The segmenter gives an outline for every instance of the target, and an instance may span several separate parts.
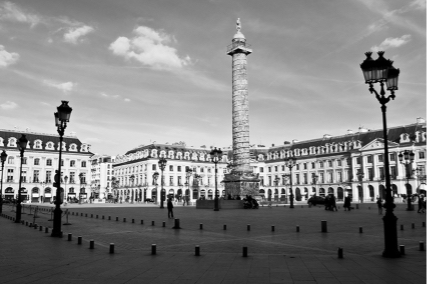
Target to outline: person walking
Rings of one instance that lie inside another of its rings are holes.
[[[349,212],[351,209],[351,200],[350,196],[346,196],[344,200],[344,206],[343,204],[344,210],[345,212],[348,209]]]
[[[423,194],[420,194],[418,198],[418,211],[416,212],[421,213],[425,213],[425,199]]]
[[[168,216],[168,218],[172,219],[174,218],[173,211],[173,206],[174,208],[172,201],[170,197],[167,202]]]
[[[381,216],[382,215],[383,205],[382,199],[379,197],[377,197],[377,201],[376,204],[377,202],[378,212]]]

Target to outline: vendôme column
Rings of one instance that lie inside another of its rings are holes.
[[[237,19],[237,31],[232,40],[232,44],[228,46],[227,54],[232,56],[232,127],[233,149],[233,166],[231,172],[225,175],[224,181],[226,193],[234,196],[238,195],[242,196],[247,195],[258,195],[259,189],[259,181],[258,174],[254,174],[250,166],[249,120],[248,80],[247,77],[247,57],[252,51],[246,41],[245,37],[241,32],[241,26],[240,19]]]

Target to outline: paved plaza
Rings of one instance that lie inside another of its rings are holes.
[[[405,205],[398,204],[395,213],[398,218],[399,245],[405,245],[405,255],[397,260],[380,257],[384,247],[383,224],[375,204],[364,204],[349,212],[341,209],[337,212],[326,211],[321,207],[295,206],[294,210],[287,207],[262,207],[257,210],[199,210],[194,207],[175,206],[174,210],[175,218],[180,220],[181,229],[172,229],[176,221],[167,218],[167,209],[161,209],[153,205],[109,204],[69,204],[61,209],[69,212],[68,222],[72,225],[63,225],[64,238],[50,238],[52,224],[50,210],[52,206],[38,206],[37,218],[30,214],[29,205],[25,205],[23,219],[28,225],[16,224],[6,216],[15,217],[12,206],[5,205],[3,209],[3,216],[0,220],[1,258],[1,283],[256,283],[426,283],[426,251],[420,251],[420,241],[425,241],[425,214],[405,210]],[[327,232],[321,232],[321,221],[327,221]],[[200,247],[200,256],[195,256],[196,245]],[[28,227],[35,221],[41,228]],[[114,243],[114,254],[110,253],[110,243]],[[156,254],[152,255],[152,244],[156,244]],[[247,257],[243,257],[243,247],[247,247]],[[338,257],[339,247],[343,253],[343,258]],[[78,244],[78,236],[82,236],[82,244]],[[94,248],[90,249],[90,240],[94,241]],[[35,206],[30,208],[33,215]],[[63,216],[63,224],[68,220]],[[47,226],[50,233],[44,232]],[[72,234],[70,242],[68,234]]]

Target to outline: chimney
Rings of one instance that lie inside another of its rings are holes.
[[[330,139],[332,136],[328,134],[324,134],[326,135],[323,135],[323,139]]]
[[[350,129],[347,130],[347,135],[349,135],[353,134],[353,131]]]
[[[361,126],[360,128],[359,126],[359,131],[360,133],[364,133],[368,132],[368,129]]]
[[[272,147],[276,146],[274,145],[276,144],[272,144]]]
[[[298,143],[300,141],[296,139],[293,139],[292,142],[292,144]]]
[[[417,118],[417,123],[421,124],[426,122],[424,118],[420,117]]]

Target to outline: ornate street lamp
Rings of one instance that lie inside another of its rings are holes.
[[[292,169],[296,164],[296,158],[294,157],[287,157],[284,159],[285,165],[285,166],[289,168],[290,172],[289,176],[290,184],[290,208],[294,208],[294,198],[292,186],[293,185],[292,174]]]
[[[397,234],[397,218],[393,212],[395,205],[393,199],[391,188],[389,162],[388,139],[386,113],[386,105],[390,100],[395,98],[395,91],[398,90],[398,79],[400,71],[392,66],[393,61],[385,59],[383,50],[378,52],[379,57],[375,60],[371,59],[372,52],[365,52],[366,58],[360,66],[363,72],[366,84],[369,84],[369,90],[372,95],[374,93],[381,106],[383,125],[384,153],[384,165],[386,188],[386,201],[385,203],[386,213],[383,219],[384,226],[385,248],[382,255],[385,257],[400,257],[400,253],[398,249]],[[374,88],[374,83],[380,83],[380,94]],[[390,92],[390,95],[386,97],[386,92],[384,89],[384,83],[386,83],[387,88]]]
[[[214,164],[215,164],[215,192],[214,207],[214,211],[219,211],[219,199],[218,201],[219,195],[217,185],[217,165],[222,159],[223,152],[222,152],[220,148],[218,149],[215,147],[210,153],[211,159]]]
[[[64,176],[64,192],[63,199],[66,200],[67,200],[67,195],[68,197],[67,192],[66,185],[68,181],[68,176]]]
[[[62,210],[60,209],[61,201],[61,174],[62,152],[62,145],[64,132],[66,128],[69,121],[72,110],[72,108],[68,106],[68,101],[62,101],[61,105],[57,107],[57,112],[54,112],[55,122],[59,136],[59,158],[57,174],[55,176],[56,196],[54,213],[53,226],[51,237],[62,237],[61,224]]]
[[[414,210],[412,204],[412,193],[409,188],[410,187],[409,180],[411,178],[412,174],[412,165],[414,161],[415,154],[412,151],[406,150],[405,151],[400,153],[398,156],[400,163],[404,165],[405,166],[406,174],[406,178],[407,182],[406,186],[407,198],[407,211],[412,211]]]
[[[22,135],[18,141],[18,145],[20,153],[20,159],[21,163],[20,168],[19,182],[18,193],[17,207],[16,214],[15,223],[20,223],[21,221],[21,203],[22,199],[21,194],[22,174],[22,167],[24,155],[24,152],[27,146],[28,142],[28,141],[25,134],[22,134]]]
[[[3,180],[4,164],[6,160],[8,155],[6,153],[4,149],[0,156],[1,162],[1,172],[2,170],[0,185],[0,214],[2,213],[3,195],[2,188],[3,184]]]
[[[82,193],[81,194],[82,185],[84,184],[83,181],[84,175],[85,174],[81,173],[79,175],[80,184],[79,195],[79,205],[81,205]]]
[[[186,184],[188,192],[190,195],[190,189],[189,184],[190,186],[189,180],[192,174],[192,169],[189,167],[187,167],[186,172],[186,181],[185,186]],[[187,205],[189,205],[188,201],[189,201],[191,197],[189,195],[188,198],[187,200],[187,196],[185,196],[187,203]]]
[[[158,162],[159,167],[161,171],[161,201],[160,208],[164,208],[164,202],[166,198],[165,189],[163,188],[164,184],[164,175],[163,177],[165,166],[166,168],[167,160],[163,157],[161,157]]]

